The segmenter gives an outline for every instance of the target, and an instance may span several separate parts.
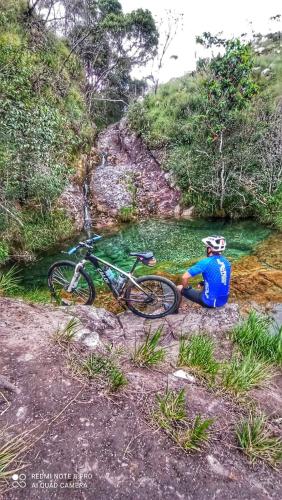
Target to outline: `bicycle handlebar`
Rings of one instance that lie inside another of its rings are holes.
[[[70,249],[67,253],[70,255],[74,254],[78,249],[83,247],[87,248],[91,248],[95,242],[101,239],[103,237],[94,233],[94,236],[91,238],[87,240],[81,242],[80,241],[78,245]]]

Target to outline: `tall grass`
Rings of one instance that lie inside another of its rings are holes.
[[[185,399],[185,393],[184,389],[180,390],[179,392],[173,391],[167,389],[164,395],[156,395],[159,413],[158,414],[158,421],[162,427],[167,427],[167,423],[176,422],[181,421],[186,418]]]
[[[245,392],[253,388],[266,383],[273,375],[273,370],[269,363],[263,360],[257,359],[250,350],[245,356],[236,355],[232,358],[230,363],[225,364],[222,370],[222,380],[221,380],[223,387],[237,395]]]
[[[137,366],[143,367],[146,366],[151,366],[157,364],[161,362],[165,359],[165,349],[159,346],[160,341],[162,332],[162,327],[160,327],[152,334],[148,333],[144,342],[136,346],[132,356],[132,362]]]
[[[159,427],[163,429],[172,440],[185,451],[195,451],[200,449],[204,443],[208,441],[209,437],[209,429],[213,422],[211,419],[202,419],[198,414],[193,421],[188,419],[185,404],[185,393],[184,389],[177,392],[167,389],[164,394],[156,396],[156,408],[153,416]]]
[[[0,272],[0,296],[3,295],[9,295],[14,293],[20,289],[20,283],[21,279],[20,277],[18,268],[16,266],[12,266],[8,271],[4,272]]]
[[[183,449],[187,451],[199,450],[205,442],[209,441],[209,430],[213,422],[213,419],[203,419],[198,415],[197,415],[191,425],[191,426],[184,430],[179,430],[176,434],[176,440]]]
[[[81,327],[80,321],[76,318],[72,317],[64,327],[60,328],[57,329],[54,333],[52,337],[54,342],[62,347],[64,347],[74,340],[75,335],[78,333]]]
[[[219,369],[219,364],[216,360],[214,356],[214,343],[212,339],[206,335],[202,334],[197,335],[193,335],[188,339],[181,338],[179,348],[178,365],[184,365],[188,366],[193,367],[199,370],[202,374],[207,375],[214,377]]]
[[[251,311],[247,319],[233,330],[232,335],[233,340],[237,343],[242,353],[247,353],[251,350],[257,357],[282,366],[282,328],[275,327],[271,322],[268,317],[259,314],[255,311]]]
[[[14,473],[22,469],[23,465],[22,459],[34,443],[35,439],[33,435],[31,430],[27,430],[11,438],[7,437],[7,433],[5,429],[0,429],[0,488],[2,482],[8,477],[9,477]]]
[[[263,460],[273,466],[279,465],[282,461],[282,442],[281,438],[272,435],[268,429],[266,417],[262,414],[256,415],[250,413],[248,418],[240,421],[236,428],[236,434],[240,447],[250,459],[253,463],[258,459]]]
[[[127,384],[127,380],[125,376],[118,366],[114,362],[110,357],[105,356],[98,353],[91,353],[80,365],[79,371],[84,375],[91,379],[91,378],[100,377],[100,379],[105,379],[111,391],[115,392],[123,386]]]

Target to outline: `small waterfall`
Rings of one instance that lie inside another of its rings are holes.
[[[89,171],[88,162],[87,160],[86,167],[86,173],[85,178],[83,184],[83,193],[84,223],[84,229],[87,234],[88,237],[92,236],[91,235],[92,221],[90,209],[89,204],[89,195],[90,191],[89,180]]]
[[[84,207],[84,229],[86,232],[88,237],[92,236],[91,235],[91,231],[92,221],[90,213],[89,204],[89,188],[88,177],[84,182],[83,187]]]
[[[101,152],[102,157],[101,166],[105,166],[107,163],[108,152],[106,151],[102,151],[102,154]]]
[[[88,237],[91,237],[92,221],[91,213],[89,205],[90,186],[90,182],[89,165],[87,160],[85,171],[85,176],[83,184],[83,196],[84,204],[83,202],[84,216],[84,229],[87,234]],[[101,165],[104,166],[107,164],[108,151],[103,151],[101,154],[102,157],[101,161]]]

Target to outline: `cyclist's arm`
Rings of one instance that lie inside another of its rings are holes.
[[[182,286],[185,288],[187,288],[189,281],[190,277],[191,279],[191,274],[190,276],[189,272],[185,272],[182,276]]]
[[[183,274],[182,279],[182,285],[185,289],[188,285],[189,281],[190,278],[203,273],[205,270],[210,261],[208,258],[207,258],[200,261],[190,268]]]

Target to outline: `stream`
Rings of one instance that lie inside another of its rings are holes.
[[[130,251],[140,251],[153,250],[158,263],[156,271],[165,273],[176,274],[183,273],[190,262],[205,256],[205,250],[201,241],[203,237],[213,234],[221,234],[225,236],[227,241],[227,247],[226,256],[232,260],[236,260],[246,255],[250,255],[257,244],[265,239],[271,234],[271,230],[251,220],[240,221],[208,220],[199,219],[195,220],[167,219],[169,220],[157,219],[159,220],[149,220],[128,224],[124,224],[120,227],[112,230],[98,230],[103,238],[96,246],[96,254],[124,269],[128,270],[132,263],[132,258],[128,255]],[[21,266],[20,270],[22,279],[22,285],[25,290],[46,289],[47,285],[46,280],[48,268],[54,261],[64,259],[75,260],[81,256],[77,255],[71,258],[63,252],[82,239],[86,239],[87,235],[81,234],[69,242],[65,242],[41,255],[35,263]],[[153,270],[147,267],[141,266],[139,274],[151,274]],[[89,265],[87,271],[99,282],[98,278],[92,274],[92,270]]]

